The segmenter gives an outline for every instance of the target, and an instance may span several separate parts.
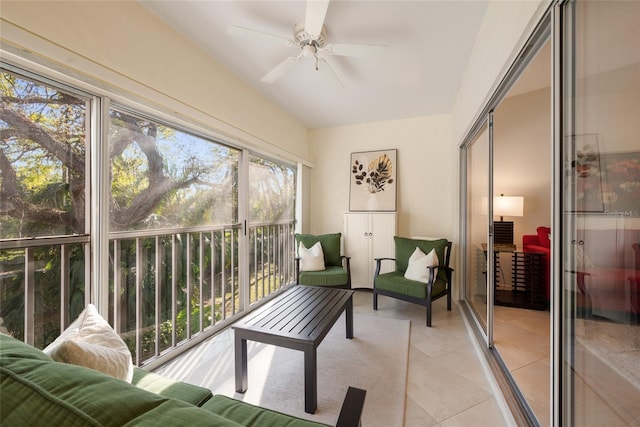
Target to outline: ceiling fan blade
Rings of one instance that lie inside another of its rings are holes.
[[[292,46],[296,44],[290,39],[279,35],[249,28],[239,26],[235,25],[229,25],[227,29],[229,34],[235,35],[248,36],[260,37],[264,38],[268,38],[281,43],[288,46]]]
[[[368,57],[377,55],[383,52],[388,47],[384,45],[362,44],[329,43],[322,50],[332,55],[358,57]]]
[[[317,38],[321,33],[328,7],[329,3],[329,0],[307,0],[306,6],[305,23],[304,22],[305,31],[315,38]]]
[[[300,55],[287,58],[259,80],[263,82],[268,83],[272,83],[279,79],[283,75],[296,63],[301,59],[302,55],[301,53]]]
[[[330,65],[332,64],[324,58],[319,58],[319,62],[324,63],[329,71],[330,71],[330,73],[335,79],[340,86],[340,87],[344,87],[343,79],[340,76],[337,72],[334,66]]]

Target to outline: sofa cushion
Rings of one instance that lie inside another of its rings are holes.
[[[88,368],[53,361],[40,351],[16,339],[0,334],[0,417],[3,425],[42,425],[44,419],[47,425],[76,426],[123,426],[133,422],[139,425],[209,425],[237,427],[236,423],[187,403],[157,395],[138,388],[126,382]]]
[[[381,274],[375,277],[375,288],[379,290],[384,290],[409,296],[421,299],[425,299],[427,294],[427,285],[422,282],[412,280],[405,278],[403,273],[397,270],[397,271]],[[446,281],[441,279],[438,276],[432,288],[432,298],[442,294],[446,291]]]
[[[346,271],[343,267],[329,266],[322,271],[312,272],[314,271],[300,272],[300,284],[315,286],[345,286],[348,282],[348,275]]]
[[[4,360],[18,359],[16,360],[25,359],[38,360],[48,362],[53,362],[53,359],[42,351],[10,336],[0,333],[0,360],[4,366]]]
[[[213,398],[204,404],[203,408],[208,410],[225,418],[233,421],[243,426],[252,427],[325,427],[327,425],[295,417],[275,411],[256,406],[234,399],[221,395],[215,395]]]
[[[322,235],[300,234],[296,233],[294,236],[297,243],[302,242],[306,248],[311,248],[316,242],[320,241],[324,254],[325,266],[342,266],[341,249],[341,233],[326,234]]]
[[[136,367],[133,375],[132,384],[142,389],[159,395],[165,397],[177,399],[201,407],[203,403],[210,399],[213,395],[210,389],[174,380]]]
[[[93,304],[88,304],[78,317],[61,333],[62,334],[42,351],[58,362],[70,363],[97,370],[109,375],[130,382],[133,374],[133,366],[131,354],[126,344],[99,313]]]
[[[131,422],[125,425],[138,427],[179,426],[222,427],[244,427],[244,425],[210,411],[175,400],[170,399],[148,411],[141,415]],[[268,426],[264,427],[277,427],[276,425]]]
[[[448,242],[446,239],[430,240],[413,239],[396,236],[394,236],[395,247],[396,269],[400,271],[404,274],[408,266],[408,260],[415,250],[416,247],[420,248],[423,253],[427,254],[434,248],[437,256],[441,263],[445,259],[444,252]],[[446,273],[445,269],[439,269],[438,276],[439,279],[446,280]]]

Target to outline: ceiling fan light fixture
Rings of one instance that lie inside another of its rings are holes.
[[[326,67],[336,78],[343,87],[342,80],[335,71],[324,56],[336,55],[341,56],[368,56],[377,52],[386,47],[381,45],[346,44],[342,43],[327,43],[327,31],[324,25],[327,9],[330,0],[307,0],[305,21],[295,24],[293,30],[293,40],[273,34],[238,26],[231,26],[232,32],[265,36],[283,41],[286,46],[295,47],[300,49],[297,55],[288,57],[259,80],[268,83],[272,83],[282,76],[292,65],[305,58],[313,60],[315,70],[319,72],[319,65],[322,61]]]
[[[306,45],[302,47],[303,56],[309,58],[315,58],[317,55],[317,50],[315,46],[311,44]]]

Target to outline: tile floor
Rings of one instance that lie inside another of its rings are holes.
[[[550,418],[550,316],[548,311],[529,310],[525,309],[500,306],[494,306],[494,344],[526,399],[542,426],[548,426]]]
[[[574,372],[576,395],[575,399],[574,424],[582,426],[640,426],[640,326],[610,322],[605,320],[595,320],[578,319],[575,326],[576,341]],[[550,321],[549,312],[497,306],[494,312],[494,342],[497,349],[542,426],[550,426]]]
[[[425,311],[424,307],[385,297],[380,297],[378,311],[372,311],[372,295],[370,291],[362,290],[354,294],[354,311],[368,315],[411,320],[410,343],[405,415],[405,426],[425,427],[436,426],[448,427],[457,426],[490,426],[495,427],[513,425],[513,420],[507,408],[502,396],[477,348],[458,306],[454,303],[451,312],[446,312],[446,299],[440,299],[434,303],[433,327],[427,328],[425,324]],[[189,352],[198,352],[197,346]],[[229,343],[229,351],[233,351]]]
[[[435,302],[431,328],[426,327],[425,308],[417,305],[385,297],[379,297],[378,312],[373,311],[371,307],[372,293],[365,291],[358,291],[354,299],[354,309],[364,314],[411,320],[410,343],[405,415],[405,427],[501,426],[512,425],[513,419],[494,380],[476,346],[475,339],[470,332],[458,307],[454,302],[451,313],[446,311],[446,301],[443,297]]]

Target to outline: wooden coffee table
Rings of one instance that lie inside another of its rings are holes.
[[[248,386],[247,363],[247,340],[255,341],[297,350],[304,351],[305,405],[305,413],[315,413],[317,406],[317,368],[316,349],[344,310],[346,321],[346,338],[353,338],[353,309],[352,296],[355,291],[311,286],[296,285],[249,314],[232,326],[235,338],[235,371],[236,391],[242,393],[246,391]]]

